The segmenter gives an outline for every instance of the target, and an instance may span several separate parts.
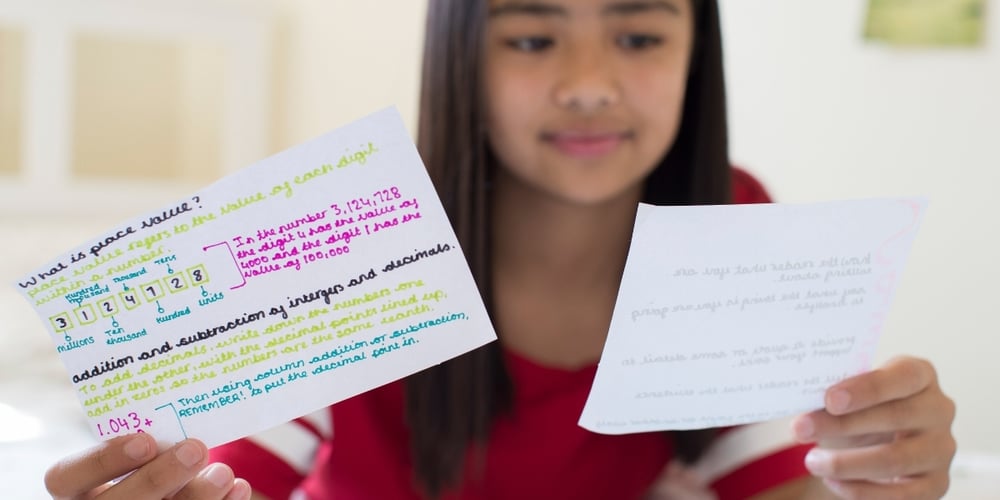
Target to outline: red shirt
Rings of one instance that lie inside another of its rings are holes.
[[[546,367],[509,352],[504,352],[515,389],[513,412],[495,421],[481,470],[467,465],[459,489],[446,495],[445,499],[640,499],[674,455],[669,434],[660,432],[614,436],[592,433],[576,425],[596,372],[596,365],[574,371]],[[399,380],[253,437],[240,440],[212,449],[212,459],[229,464],[239,476],[250,481],[255,490],[277,500],[305,495],[308,499],[420,499],[413,482],[413,472],[409,451],[409,433],[404,420],[404,384]],[[736,460],[737,466],[724,467],[711,484],[721,500],[745,498],[806,474],[802,459],[809,446],[795,446],[783,435],[776,445],[745,446],[747,436],[738,436],[729,440],[757,451]],[[734,203],[768,202],[769,198],[762,186],[745,172],[733,170]],[[740,450],[715,453],[731,461]],[[728,434],[752,431],[751,425]],[[718,440],[730,439],[725,433]]]

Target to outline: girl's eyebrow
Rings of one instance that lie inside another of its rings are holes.
[[[508,15],[557,16],[566,18],[569,14],[564,6],[536,1],[516,1],[516,0],[492,7],[489,11],[490,18]],[[607,5],[603,10],[603,15],[627,15],[653,11],[662,11],[676,15],[680,15],[680,10],[676,4],[668,0],[626,0]]]
[[[676,15],[680,15],[680,10],[674,2],[666,0],[633,0],[613,3],[604,8],[604,14],[624,15],[633,14],[651,11],[661,11]]]
[[[523,15],[544,16],[557,16],[564,17],[569,14],[564,7],[547,3],[530,1],[511,1],[492,7],[489,11],[489,17],[493,18],[502,16],[519,14]]]

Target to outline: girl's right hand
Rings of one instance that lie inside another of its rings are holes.
[[[180,442],[158,455],[155,440],[145,432],[132,435],[119,437],[102,443],[78,455],[66,458],[54,465],[45,474],[45,484],[48,491],[56,500],[82,500],[87,499],[114,500],[160,500],[166,498],[177,500],[248,500],[252,490],[246,480],[236,479],[228,466],[216,463],[207,466],[208,450],[202,442],[191,439]],[[112,481],[126,474],[130,474],[117,482]]]

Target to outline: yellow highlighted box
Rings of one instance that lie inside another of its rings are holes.
[[[144,297],[147,302],[153,302],[162,298],[165,294],[162,284],[158,281],[154,281],[141,285],[140,288]]]
[[[200,286],[208,283],[209,279],[208,274],[205,268],[204,263],[190,268],[185,271],[190,279],[190,283],[195,286]]]
[[[64,312],[49,318],[56,332],[60,332],[68,330],[73,328],[73,323],[71,318],[69,314]]]
[[[74,309],[74,313],[80,324],[84,325],[92,323],[96,321],[98,317],[91,304],[85,304],[80,307]]]
[[[119,293],[119,296],[122,300],[122,302],[127,310],[131,310],[136,308],[141,304],[138,292],[134,289],[130,289]]]
[[[98,309],[103,317],[112,317],[119,313],[119,306],[114,296],[110,296],[102,299],[97,302]]]
[[[187,289],[189,285],[183,274],[178,273],[164,278],[166,285],[167,290],[172,293],[177,293],[183,291]]]

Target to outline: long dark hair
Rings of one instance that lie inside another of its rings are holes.
[[[489,219],[490,198],[488,187],[495,164],[486,141],[481,57],[488,7],[486,0],[429,0],[426,31],[417,144],[488,308],[492,305],[492,291]],[[494,417],[511,407],[512,387],[498,343],[493,343],[407,378],[406,418],[411,432],[411,452],[417,482],[429,496],[436,497],[459,481],[468,448],[485,445]],[[721,42],[716,0],[691,0],[695,8],[695,40],[680,130],[672,148],[646,182],[645,201],[659,205],[726,203],[730,202],[730,179]],[[695,461],[714,434],[710,431],[673,432],[678,456],[687,461]]]

